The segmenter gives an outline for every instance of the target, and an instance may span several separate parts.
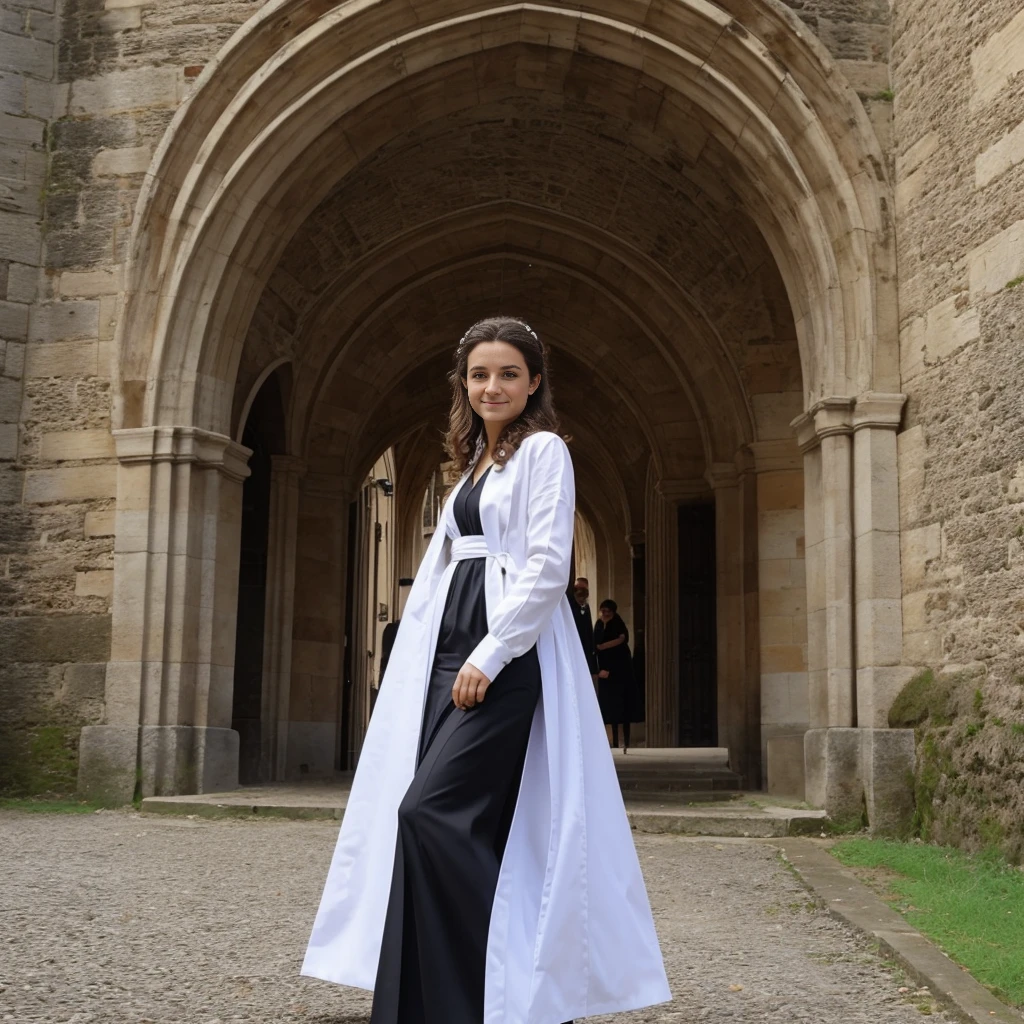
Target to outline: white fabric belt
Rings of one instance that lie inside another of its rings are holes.
[[[452,539],[451,557],[452,561],[458,561],[475,558],[496,558],[504,573],[509,556],[507,552],[493,553],[489,551],[485,538],[481,534],[462,537],[456,537]]]

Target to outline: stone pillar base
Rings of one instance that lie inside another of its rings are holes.
[[[138,757],[138,729],[112,726],[86,726],[81,730],[79,747],[78,792],[84,798],[104,805],[119,806],[133,801],[136,785],[136,769]]]
[[[862,749],[865,784],[865,798],[869,822],[873,832],[895,838],[906,838],[912,833],[915,811],[915,777],[916,743],[914,729],[886,729],[876,728],[861,730],[864,734]]]
[[[83,727],[80,741],[78,790],[84,797],[104,804],[117,805],[131,802],[137,791],[143,796],[200,793],[238,788],[239,734],[232,729],[179,726],[145,726],[141,728],[110,726]]]
[[[906,836],[912,828],[914,805],[915,738],[913,730],[862,728],[809,729],[804,738],[804,754],[806,781],[806,800],[812,805],[824,808],[834,823],[840,826],[854,825],[866,817],[872,831],[883,835]]]
[[[768,791],[770,795],[785,797],[801,801],[805,800],[804,733],[772,737],[767,740],[767,769]]]

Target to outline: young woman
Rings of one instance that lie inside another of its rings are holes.
[[[456,347],[448,451],[463,474],[450,496],[412,587],[369,728],[301,973],[375,991],[371,1024],[551,1024],[650,1005],[670,998],[653,922],[587,665],[565,596],[573,535],[574,485],[571,461],[552,404],[545,347],[521,320],[499,317],[475,323]]]
[[[616,601],[608,599],[601,603],[599,610],[599,618],[594,628],[594,642],[598,664],[598,698],[604,722],[611,729],[611,747],[617,747],[620,723],[623,731],[623,754],[628,751],[632,713],[634,682],[632,658],[629,648],[629,633],[624,621],[618,614]]]

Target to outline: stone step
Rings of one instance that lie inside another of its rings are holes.
[[[619,770],[618,775],[620,787],[624,793],[638,790],[667,793],[682,792],[704,792],[708,791],[729,792],[741,791],[744,787],[742,777],[729,771],[672,774],[637,772]]]
[[[639,832],[711,837],[750,838],[775,838],[798,835],[816,834],[825,822],[824,815],[815,812],[769,813],[763,810],[754,810],[735,812],[723,809],[676,809],[654,810],[633,808],[627,802],[627,814],[633,829]]]
[[[646,789],[624,793],[627,814],[633,828],[641,832],[700,836],[767,838],[816,833],[824,823],[824,812],[765,806],[748,799],[732,798],[719,792],[705,790],[670,794]],[[341,820],[348,792],[337,786],[282,787],[262,786],[225,793],[144,798],[141,810],[147,813],[217,818],[236,817]]]

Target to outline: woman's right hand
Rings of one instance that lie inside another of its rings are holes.
[[[601,670],[598,674],[598,678],[604,679],[609,678],[609,670]]]

